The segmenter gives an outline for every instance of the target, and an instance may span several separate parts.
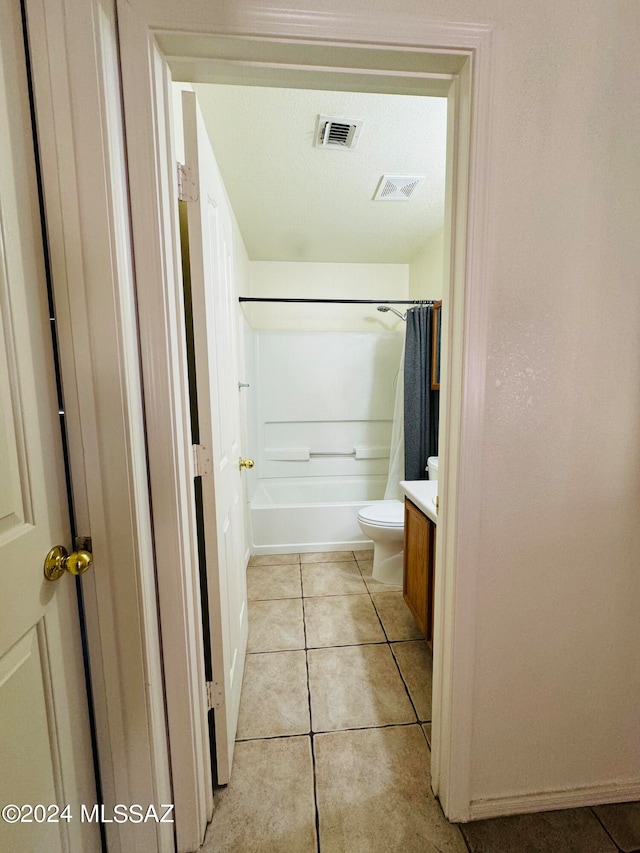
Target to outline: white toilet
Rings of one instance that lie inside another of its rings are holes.
[[[403,581],[404,517],[404,502],[397,500],[382,500],[362,508],[358,514],[358,521],[361,529],[374,543],[374,554],[372,575],[375,580],[383,583],[401,585]],[[438,456],[428,458],[428,472],[430,480],[438,480]]]
[[[374,541],[374,554],[372,575],[375,580],[384,583],[401,585],[403,581],[404,512],[404,503],[398,500],[382,500],[362,508],[358,514],[358,521],[363,533]]]

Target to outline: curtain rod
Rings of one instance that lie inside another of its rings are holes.
[[[424,305],[433,304],[438,300],[387,300],[363,299],[305,298],[279,298],[257,297],[245,297],[241,296],[237,298],[240,303],[247,302],[264,302],[287,303],[305,303],[360,304],[393,304]]]

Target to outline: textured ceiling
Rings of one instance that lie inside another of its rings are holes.
[[[446,137],[446,102],[445,98],[276,88],[195,84],[195,90],[232,205],[251,260],[392,263],[409,263],[428,237],[443,227]],[[314,147],[318,114],[365,120],[355,150],[328,150]],[[425,179],[406,202],[376,202],[372,200],[382,175],[425,175]]]

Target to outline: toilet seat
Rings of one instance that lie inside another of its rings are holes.
[[[358,514],[359,518],[366,523],[375,527],[390,528],[404,528],[404,505],[401,501],[395,500],[389,500],[387,501],[380,501],[371,505],[363,507]]]

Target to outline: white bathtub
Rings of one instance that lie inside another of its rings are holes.
[[[373,543],[366,538],[359,527],[357,516],[360,508],[383,497],[387,477],[339,477],[281,478],[259,479],[250,503],[253,553],[258,554],[370,549]]]

